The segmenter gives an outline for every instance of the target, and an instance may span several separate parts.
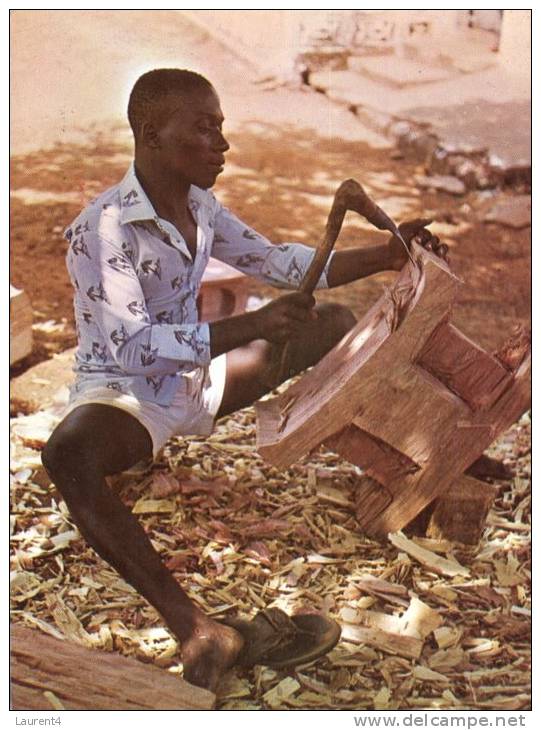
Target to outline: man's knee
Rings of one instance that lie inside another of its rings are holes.
[[[126,470],[138,461],[149,458],[152,454],[152,440],[147,430],[136,418],[120,409],[106,405],[90,404],[80,406],[72,411],[58,426],[47,443],[42,456],[44,466],[54,481],[65,476],[82,479],[87,482],[90,476],[94,478],[105,476]]]
[[[50,437],[42,452],[42,463],[54,483],[67,481],[62,477],[74,476],[78,470],[85,470],[88,466],[89,446],[90,436],[81,432],[80,428],[74,427],[63,421],[57,427]]]

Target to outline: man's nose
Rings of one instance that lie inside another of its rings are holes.
[[[216,139],[215,146],[216,150],[223,153],[229,150],[230,146],[227,140],[220,130]]]

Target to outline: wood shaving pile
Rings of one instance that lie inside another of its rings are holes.
[[[497,482],[499,493],[480,544],[474,548],[397,533],[384,545],[360,535],[353,512],[355,486],[363,476],[359,469],[322,448],[283,473],[264,462],[255,451],[255,416],[252,408],[221,421],[210,439],[172,439],[152,467],[110,479],[110,484],[138,516],[157,551],[196,604],[215,618],[239,612],[250,615],[271,604],[290,612],[316,611],[329,614],[343,625],[343,639],[327,657],[295,669],[276,671],[263,667],[230,670],[219,690],[218,709],[454,709],[513,710],[530,708],[530,576],[530,422],[527,414],[489,450],[515,471],[513,480]],[[180,674],[182,670],[179,647],[155,611],[86,545],[41,466],[39,448],[55,420],[38,414],[33,426],[16,418],[12,434],[11,519],[11,588],[12,619],[60,638],[135,657]]]

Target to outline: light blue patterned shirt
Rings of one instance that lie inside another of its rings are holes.
[[[296,289],[314,255],[314,249],[298,243],[275,245],[246,225],[217,201],[212,193],[192,186],[189,195],[189,206],[197,225],[197,251],[193,261],[182,236],[173,224],[158,217],[137,178],[132,164],[121,183],[107,190],[85,208],[65,232],[68,241],[67,266],[75,290],[74,305],[78,339],[75,366],[76,377],[71,397],[100,386],[165,406],[169,405],[183,378],[192,378],[196,368],[208,369],[211,360],[209,324],[198,321],[196,302],[204,270],[211,255],[245,273],[273,286]],[[326,271],[317,286],[327,287]]]

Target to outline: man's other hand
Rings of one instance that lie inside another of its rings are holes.
[[[304,325],[309,321],[317,319],[317,315],[313,309],[315,302],[313,295],[300,292],[293,292],[275,299],[256,312],[261,338],[271,342],[283,342],[289,340],[302,331]]]
[[[426,249],[433,252],[439,257],[449,263],[448,252],[448,246],[440,241],[438,237],[433,235],[426,227],[432,222],[430,219],[416,219],[399,225],[399,229],[408,246],[413,242],[420,244]],[[409,259],[408,255],[403,244],[396,236],[392,236],[389,241],[388,246],[388,252],[390,260],[390,269],[400,271]]]

